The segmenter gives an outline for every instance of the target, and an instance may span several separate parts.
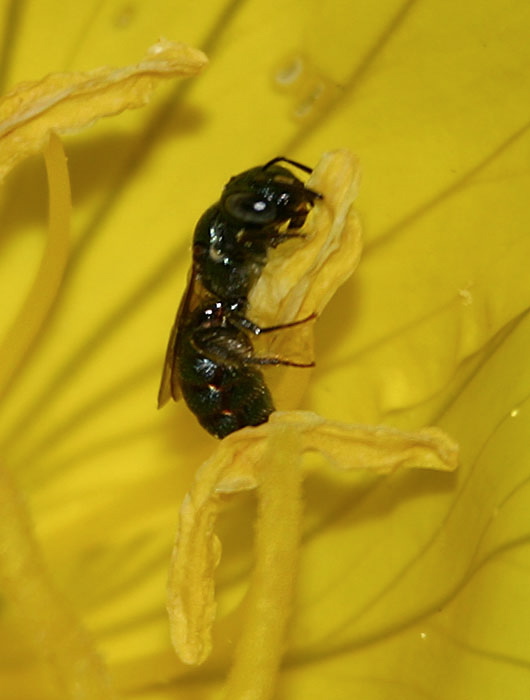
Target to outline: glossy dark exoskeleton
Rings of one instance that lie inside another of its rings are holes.
[[[315,316],[279,326],[261,328],[247,317],[249,294],[265,266],[269,250],[294,237],[302,237],[300,230],[316,200],[321,195],[309,189],[288,169],[277,164],[284,161],[310,173],[310,168],[284,158],[277,158],[262,166],[253,168],[231,178],[223,190],[220,200],[205,212],[196,226],[193,241],[193,260],[188,286],[183,298],[170,336],[158,398],[159,408],[171,398],[176,400],[182,396],[203,427],[216,437],[221,438],[240,428],[265,422],[275,409],[259,365],[313,366],[275,357],[262,357],[255,353],[251,337],[304,323]]]

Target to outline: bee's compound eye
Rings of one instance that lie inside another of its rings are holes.
[[[277,217],[277,208],[275,204],[253,194],[236,193],[226,197],[225,204],[226,211],[232,216],[244,224],[250,224],[263,225],[273,222]]]

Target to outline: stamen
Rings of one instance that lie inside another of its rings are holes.
[[[245,614],[242,631],[236,647],[235,657],[227,685],[226,700],[238,700],[245,698],[264,700],[273,697],[279,668],[283,653],[287,626],[292,608],[298,567],[298,559],[301,525],[303,511],[302,498],[303,471],[300,465],[302,453],[299,447],[299,436],[287,425],[276,422],[270,429],[258,491],[259,505],[258,517],[255,529],[255,564],[246,600],[244,604]]]
[[[44,151],[49,191],[49,220],[47,241],[39,269],[27,296],[0,347],[0,399],[3,398],[17,372],[23,364],[49,314],[61,284],[69,255],[70,245],[71,195],[66,156],[60,139],[54,132],[50,132],[49,139]]]

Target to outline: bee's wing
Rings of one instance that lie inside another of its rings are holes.
[[[178,374],[175,370],[175,354],[176,340],[178,332],[179,313],[172,327],[168,343],[157,400],[158,409],[162,407],[172,398],[177,402],[181,395]]]
[[[178,338],[182,320],[189,314],[197,297],[196,283],[197,277],[193,268],[190,272],[187,287],[182,299],[173,325],[171,330],[165,357],[161,380],[158,395],[158,408],[162,407],[172,398],[175,402],[181,397],[179,373],[176,366],[178,347]]]

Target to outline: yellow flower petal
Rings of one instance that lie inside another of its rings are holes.
[[[39,81],[22,84],[0,100],[0,182],[16,164],[30,155],[42,150],[50,128],[59,133],[71,132],[87,126],[102,117],[118,114],[126,109],[141,107],[147,103],[152,92],[161,81],[168,78],[193,76],[207,63],[204,54],[183,44],[162,40],[150,48],[145,58],[135,65],[122,68],[101,68],[85,73],[52,74]]]
[[[2,554],[0,558],[0,580],[4,594],[12,604],[16,606],[28,637],[33,641],[36,653],[47,657],[57,676],[60,690],[65,698],[89,698],[111,700],[114,696],[104,663],[98,654],[90,637],[70,610],[64,598],[52,584],[31,528],[30,518],[20,493],[7,470],[2,466],[0,470],[0,535],[2,543]]]
[[[463,465],[454,475],[401,471],[383,478],[341,473],[313,460],[304,485],[305,511],[297,589],[277,694],[295,700],[335,696],[379,700],[393,694],[406,700],[437,694],[460,700],[527,696],[528,563],[526,554],[527,462],[528,329],[523,315],[528,304],[528,82],[530,11],[526,0],[461,4],[457,10],[445,1],[372,4],[318,3],[248,3],[175,4],[154,2],[139,6],[89,2],[69,12],[55,2],[29,3],[9,15],[6,78],[12,83],[73,66],[122,65],[161,34],[183,37],[211,52],[211,70],[179,92],[161,91],[147,109],[102,122],[67,145],[74,192],[74,256],[54,313],[13,386],[0,418],[3,454],[25,496],[48,571],[92,636],[120,694],[137,700],[219,697],[245,617],[241,603],[252,564],[253,494],[225,498],[217,529],[224,551],[216,576],[218,611],[212,656],[201,670],[180,665],[170,645],[164,608],[164,585],[178,505],[200,464],[214,447],[181,405],[157,416],[154,400],[167,330],[184,284],[193,225],[231,175],[281,154],[313,166],[320,152],[343,146],[358,153],[364,170],[360,207],[366,250],[356,276],[341,287],[316,324],[316,365],[303,406],[335,421],[389,423],[404,430],[438,421],[462,443]],[[37,161],[22,164],[6,183],[0,279],[2,300],[23,298],[40,257],[45,204]],[[9,604],[1,620],[1,685],[7,696],[56,700],[42,662],[33,654]],[[282,71],[293,57],[302,57],[301,70]]]
[[[305,576],[300,579],[297,631],[292,630],[290,655],[280,690],[297,698],[326,695],[332,682],[333,692],[340,696],[356,695],[373,700],[384,698],[390,689],[407,700],[430,695],[435,687],[439,696],[465,700],[479,696],[493,700],[509,688],[510,696],[524,698],[528,685],[526,654],[530,608],[528,604],[528,477],[530,461],[527,445],[530,426],[530,368],[526,360],[530,333],[530,317],[527,313],[500,342],[486,349],[474,375],[443,414],[444,426],[463,437],[461,466],[452,479],[441,488],[413,476],[407,480],[398,477],[364,490],[343,485],[348,491],[333,510],[322,503],[323,480],[307,484],[306,496],[314,510],[320,502],[324,512],[308,529],[303,554]],[[318,526],[333,517],[333,527]]]

